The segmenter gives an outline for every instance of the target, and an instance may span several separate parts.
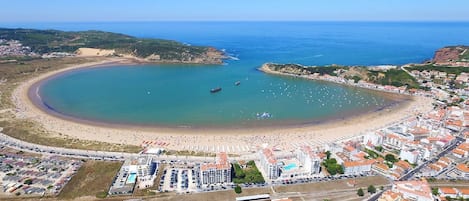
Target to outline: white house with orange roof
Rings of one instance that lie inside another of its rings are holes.
[[[424,201],[431,201],[435,200],[433,198],[431,189],[428,183],[424,178],[423,180],[403,181],[397,181],[393,184],[392,189],[393,192],[402,194],[403,198],[411,200]]]
[[[390,190],[388,190],[384,192],[383,193],[378,199],[378,201],[404,201],[405,199],[403,197],[402,193],[394,192]]]
[[[358,150],[354,147],[350,145],[344,145],[343,149],[343,153],[347,154],[348,157],[350,157],[355,154],[358,153]]]
[[[469,166],[465,163],[461,163],[457,165],[455,169],[455,173],[457,174],[459,178],[467,180],[469,179]]]
[[[462,198],[467,199],[469,198],[469,188],[458,188],[459,193]]]
[[[390,169],[389,166],[382,162],[378,162],[372,165],[372,170],[384,176],[389,176]]]
[[[279,177],[280,175],[280,169],[282,165],[282,164],[278,162],[272,150],[268,148],[264,148],[266,149],[262,149],[259,153],[260,157],[260,164],[263,171],[266,177],[270,179],[275,179]]]
[[[440,196],[444,197],[448,197],[455,198],[459,197],[459,193],[457,189],[456,188],[446,187],[440,187],[438,190],[438,191],[440,195]]]
[[[225,183],[231,183],[231,164],[228,160],[228,155],[224,152],[220,152],[222,153],[217,154],[217,158],[215,163],[205,163],[200,166],[200,174],[201,180],[204,185],[210,184]]]
[[[342,165],[344,169],[344,174],[349,175],[354,175],[363,173],[370,172],[373,164],[374,163],[377,161],[373,160],[369,160],[365,159],[367,160],[353,161],[344,161]]]
[[[465,142],[466,143],[463,143],[458,146],[452,151],[453,155],[459,158],[467,158],[469,155],[469,143]]]

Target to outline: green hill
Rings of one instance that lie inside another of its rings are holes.
[[[201,46],[192,46],[171,40],[153,39],[138,38],[122,34],[99,31],[89,31],[69,32],[53,30],[17,29],[10,29],[0,28],[0,39],[13,40],[18,40],[25,46],[29,46],[33,52],[41,54],[52,52],[67,52],[71,53],[82,47],[105,49],[114,49],[117,54],[129,54],[141,58],[145,58],[154,55],[159,55],[161,61],[192,63],[222,63],[223,53],[213,48]]]

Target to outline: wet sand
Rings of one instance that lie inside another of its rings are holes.
[[[398,96],[396,103],[388,107],[368,112],[347,114],[348,117],[330,119],[293,126],[293,125],[261,127],[231,128],[179,128],[113,124],[80,119],[63,115],[43,104],[37,93],[42,82],[71,70],[98,67],[105,65],[128,64],[136,64],[133,60],[118,58],[108,58],[100,62],[88,63],[65,68],[46,73],[22,83],[14,90],[12,99],[16,106],[16,117],[21,118],[28,118],[40,123],[46,129],[74,138],[115,143],[139,145],[145,141],[169,150],[184,150],[204,152],[211,152],[226,151],[232,153],[245,153],[255,150],[261,146],[267,146],[285,150],[295,149],[299,144],[319,145],[353,136],[360,135],[410,117],[415,114],[432,110],[431,99],[422,97]]]

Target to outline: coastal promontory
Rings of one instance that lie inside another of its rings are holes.
[[[139,38],[123,34],[100,31],[82,31],[74,32],[54,30],[18,29],[12,29],[0,28],[0,44],[5,50],[0,56],[15,57],[27,56],[32,58],[62,55],[93,56],[107,56],[128,57],[137,59],[144,62],[171,63],[210,64],[221,64],[225,57],[223,52],[212,47],[202,46],[195,46],[171,40]]]

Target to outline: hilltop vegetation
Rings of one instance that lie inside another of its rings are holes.
[[[410,88],[416,88],[416,89],[420,88],[420,87],[417,81],[410,75],[404,71],[400,69],[390,69],[386,71],[375,71],[369,70],[368,79],[368,81],[372,82],[372,83],[384,85],[389,85],[399,87],[406,85]]]
[[[407,67],[405,68],[410,71],[416,70],[419,71],[433,71],[446,72],[447,74],[451,74],[460,75],[462,72],[469,73],[469,68],[467,67],[459,67],[445,66],[441,66],[432,64],[429,64],[425,65],[419,65]]]
[[[41,54],[53,52],[65,52],[72,53],[76,51],[80,48],[85,48],[112,49],[116,51],[116,54],[122,54],[130,55],[141,58],[145,58],[154,55],[159,55],[159,60],[166,61],[174,61],[200,63],[221,63],[222,53],[214,48],[199,46],[192,46],[169,40],[155,39],[146,39],[138,38],[122,34],[99,31],[89,31],[69,32],[53,30],[17,29],[10,29],[0,28],[0,39],[13,40],[18,40],[25,46],[29,46],[33,52]]]
[[[371,83],[383,85],[389,85],[399,87],[406,85],[410,88],[420,88],[418,82],[411,76],[401,69],[391,69],[380,71],[376,70],[372,70],[366,67],[362,66],[304,66],[296,64],[272,64],[264,64],[262,68],[267,68],[275,72],[291,74],[298,75],[307,75],[316,73],[321,76],[326,75],[342,77],[348,79],[354,80],[356,82],[363,80]]]

